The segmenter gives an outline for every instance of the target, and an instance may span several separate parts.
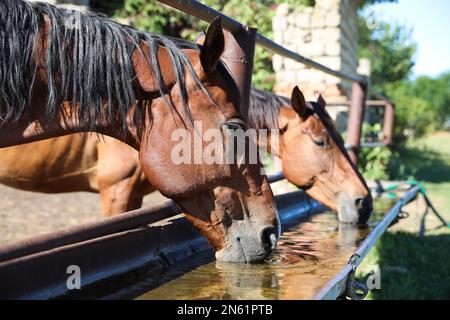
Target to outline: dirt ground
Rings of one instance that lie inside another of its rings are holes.
[[[0,245],[59,230],[72,226],[94,221],[100,219],[100,200],[98,194],[83,192],[56,194],[46,194],[23,191],[0,185]],[[162,202],[166,199],[159,193],[146,196],[144,200],[144,206]]]

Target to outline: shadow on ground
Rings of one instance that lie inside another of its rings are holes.
[[[415,179],[426,182],[438,183],[450,181],[450,163],[444,159],[441,154],[434,151],[421,148],[413,148],[409,147],[408,149],[401,149],[398,155],[394,159],[391,166],[391,177],[396,180],[406,179],[410,177],[415,177]]]
[[[377,300],[378,299],[450,299],[450,269],[449,265],[450,257],[450,234],[437,235],[422,237],[413,234],[400,232],[398,233],[387,233],[380,239],[375,253],[377,262],[380,269],[380,279],[381,289],[377,290],[371,290],[369,298]]]

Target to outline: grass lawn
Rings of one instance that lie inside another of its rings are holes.
[[[415,216],[401,222],[381,238],[358,270],[358,278],[364,278],[374,270],[380,270],[380,279],[381,289],[371,291],[367,299],[450,299],[450,228],[428,229],[423,238],[418,235],[418,226],[413,224],[422,215],[422,210],[416,210]],[[429,197],[441,215],[450,223],[450,132],[438,132],[421,139],[408,142],[402,151],[392,173],[395,179],[415,178],[424,184],[428,192]],[[430,213],[426,221],[437,222],[436,218]]]

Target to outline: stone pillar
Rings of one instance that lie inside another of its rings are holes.
[[[357,48],[358,40],[357,17],[357,1],[351,0],[316,0],[315,7],[295,8],[286,4],[282,4],[277,7],[276,13],[273,23],[274,40],[287,48],[327,66],[334,69],[349,73],[356,74],[358,66]],[[302,89],[307,99],[312,99],[320,93],[328,100],[335,102],[348,100],[351,93],[351,83],[332,76],[280,56],[274,56],[273,64],[276,75],[276,92],[286,95],[290,95],[292,89],[296,84]]]

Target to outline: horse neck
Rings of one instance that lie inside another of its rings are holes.
[[[45,62],[41,56],[45,51],[46,45],[43,45],[40,49],[36,81],[34,85],[32,98],[29,104],[29,112],[27,117],[16,122],[0,125],[0,148],[33,142],[81,132],[94,132],[109,136],[122,141],[139,151],[140,143],[139,134],[146,129],[139,130],[134,126],[133,121],[128,120],[133,118],[133,109],[131,109],[127,121],[127,130],[118,130],[105,120],[96,120],[95,126],[84,125],[73,111],[75,109],[71,101],[65,101],[61,103],[59,114],[54,120],[39,115],[45,114],[48,88],[48,79],[46,75]],[[156,82],[152,67],[144,56],[135,49],[132,56],[138,82],[133,85],[137,97],[145,101],[150,101],[150,105],[159,94],[160,88]],[[171,71],[167,49],[159,47],[157,56],[160,60],[161,70],[164,76],[163,90],[173,84],[175,76]],[[141,50],[149,50],[147,43],[142,43]],[[135,108],[144,107],[145,103],[141,104],[137,102]],[[108,113],[106,101],[104,114]]]
[[[129,130],[122,132],[115,129],[108,123],[99,121],[96,125],[95,129],[91,129],[80,125],[76,116],[67,116],[59,115],[56,120],[52,121],[45,119],[21,119],[17,122],[4,124],[0,128],[0,148],[23,144],[82,132],[94,132],[109,136],[122,141],[135,149],[139,150],[139,138],[137,134],[137,130],[130,123]],[[66,114],[70,114],[73,109],[69,102],[63,102],[63,109]],[[39,103],[36,103],[33,109],[38,110]]]

